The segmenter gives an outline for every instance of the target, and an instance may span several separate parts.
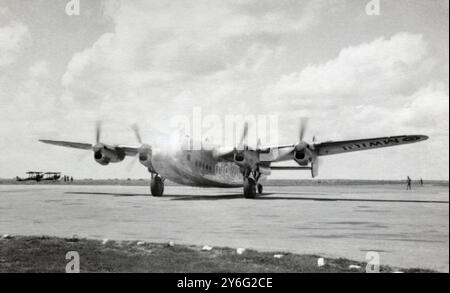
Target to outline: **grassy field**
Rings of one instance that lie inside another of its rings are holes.
[[[320,267],[317,265],[319,256],[313,255],[299,255],[288,253],[273,253],[245,250],[242,254],[238,254],[236,249],[226,248],[214,248],[204,251],[201,247],[193,246],[146,243],[134,241],[109,241],[105,243],[98,240],[79,239],[75,238],[69,239],[41,236],[43,237],[13,237],[9,239],[0,239],[0,273],[7,272],[17,272],[21,273],[36,272],[65,272],[65,268],[68,261],[65,257],[68,251],[78,251],[80,258],[80,272],[193,272],[265,273],[269,272],[278,273],[286,272],[295,273],[310,273],[365,272],[366,264],[345,259],[333,259],[325,258],[325,265]],[[433,272],[428,270],[416,269],[405,269],[382,266],[379,271],[387,273],[396,271],[407,272]],[[281,259],[273,256],[277,254],[282,254]],[[358,268],[349,268],[350,265],[358,265]]]

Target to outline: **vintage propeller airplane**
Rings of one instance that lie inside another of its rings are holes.
[[[45,172],[43,177],[42,180],[51,181],[58,181],[61,177],[61,172]]]
[[[32,171],[28,171],[27,173],[26,171],[27,177],[23,178],[16,176],[16,180],[19,181],[31,181],[33,180],[37,182],[44,181],[57,181],[59,180],[61,176],[61,172],[48,172]]]
[[[257,193],[262,193],[263,189],[260,179],[264,176],[270,175],[271,170],[310,170],[313,178],[318,175],[319,157],[343,153],[388,147],[418,142],[429,138],[423,135],[406,135],[342,141],[330,141],[319,143],[308,143],[304,141],[306,123],[301,124],[298,143],[293,144],[263,147],[259,145],[255,148],[250,147],[244,143],[247,137],[249,124],[245,123],[243,133],[238,146],[233,148],[189,149],[180,149],[174,153],[170,153],[143,143],[137,125],[133,127],[139,146],[114,145],[105,144],[100,141],[101,130],[98,123],[96,129],[96,144],[40,139],[39,141],[49,144],[93,151],[95,161],[102,165],[106,165],[123,161],[126,156],[137,156],[141,164],[146,167],[151,174],[150,190],[153,196],[162,196],[164,192],[164,180],[167,179],[183,185],[211,187],[243,187],[244,198],[254,198]],[[270,166],[275,162],[294,160],[299,166],[285,167]]]
[[[27,177],[23,178],[18,176],[16,176],[16,180],[19,181],[33,181],[40,182],[44,177],[44,173],[39,171],[28,171],[27,173],[26,171]]]

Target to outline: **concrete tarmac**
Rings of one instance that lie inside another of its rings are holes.
[[[413,186],[413,191],[406,191],[401,185],[307,186],[286,187],[266,186],[264,195],[255,200],[244,199],[241,189],[212,189],[175,186],[166,186],[164,198],[149,197],[149,188],[142,186],[37,185],[0,185],[0,234],[47,235],[65,237],[76,235],[88,238],[161,242],[173,241],[180,244],[186,244],[251,248],[263,251],[285,251],[303,254],[314,254],[330,257],[343,257],[364,262],[367,251],[377,251],[380,256],[380,263],[393,266],[427,268],[449,273],[449,188],[445,186]]]

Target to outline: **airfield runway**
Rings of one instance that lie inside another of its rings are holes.
[[[0,185],[0,233],[27,235],[46,235],[66,237],[74,235],[89,238],[124,240],[141,240],[153,242],[173,242],[186,244],[251,248],[263,251],[286,251],[303,254],[316,254],[329,257],[342,257],[365,262],[366,251],[379,251],[381,264],[403,267],[417,267],[449,272],[449,186],[435,186],[413,187],[412,191],[403,190],[404,186],[396,185],[350,186],[327,186],[265,187],[265,195],[255,200],[242,199],[241,189],[206,189],[166,185],[165,196],[161,198],[148,196],[149,187],[140,186],[29,185]]]

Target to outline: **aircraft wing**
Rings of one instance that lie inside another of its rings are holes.
[[[127,156],[134,156],[138,154],[139,148],[140,147],[133,146],[121,145],[117,145],[116,148],[121,149],[124,151]]]
[[[324,143],[315,144],[314,147],[318,156],[323,156],[357,151],[388,147],[405,144],[413,143],[421,141],[428,139],[428,136],[420,135],[401,135],[403,136],[382,137],[378,138],[362,139],[356,140],[338,141],[322,142]]]
[[[75,142],[65,141],[59,141],[51,140],[39,139],[39,141],[45,143],[60,146],[79,149],[88,150],[92,150],[94,146],[92,144],[86,143]],[[123,150],[127,156],[135,156],[138,152],[139,147],[134,146],[120,145],[108,146],[104,146]]]
[[[252,148],[250,147],[244,151],[242,151],[246,153],[251,156],[258,156],[260,162],[270,162],[283,161],[291,158],[292,151],[295,147],[295,144],[285,144],[287,145],[267,146],[261,146],[257,148]],[[222,148],[218,149],[213,149],[212,153],[215,158],[219,157],[225,160],[234,161],[234,155],[236,151],[232,148]]]
[[[61,141],[49,140],[39,139],[39,141],[44,143],[61,146],[66,147],[81,149],[87,150],[91,150],[93,146],[91,145],[93,144],[85,143],[73,142],[65,141]]]

